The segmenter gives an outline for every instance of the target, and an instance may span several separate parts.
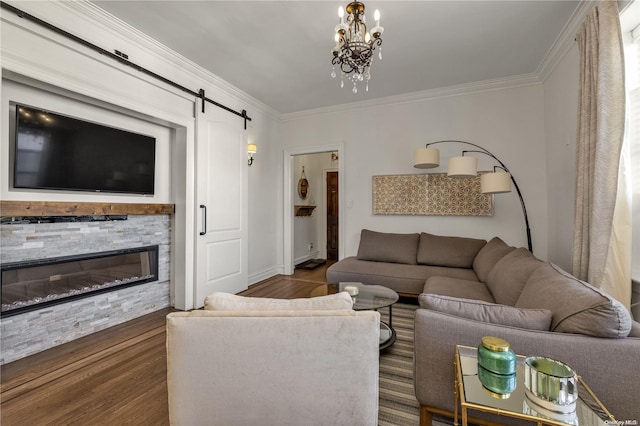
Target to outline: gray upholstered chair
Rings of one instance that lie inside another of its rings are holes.
[[[272,299],[241,298],[231,295],[219,295],[207,299],[204,310],[168,314],[167,319],[167,338],[169,410],[171,424],[178,425],[362,425],[376,425],[378,411],[379,313],[371,311],[356,312],[350,309],[350,297],[344,293],[324,297],[337,303],[318,303],[320,298],[279,301]]]

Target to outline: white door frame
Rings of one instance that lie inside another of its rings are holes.
[[[336,144],[305,147],[284,148],[284,189],[283,193],[284,209],[284,225],[283,229],[284,233],[283,244],[284,248],[283,259],[283,270],[284,275],[292,275],[294,270],[294,211],[293,184],[294,180],[293,169],[293,156],[329,152],[337,152],[338,156],[339,188],[338,187],[339,195],[339,251],[338,258],[342,259],[343,255],[344,241],[344,208],[345,204],[344,199],[345,194],[344,187],[344,143],[336,143]]]

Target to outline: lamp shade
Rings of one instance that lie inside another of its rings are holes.
[[[449,159],[448,166],[448,177],[475,177],[477,174],[477,158],[472,156],[462,156],[458,157],[453,157]]]
[[[247,151],[249,154],[253,154],[257,153],[257,145],[255,144],[248,144],[247,147]]]
[[[493,172],[491,173],[482,174],[480,177],[481,192],[484,194],[494,194],[511,192],[511,174],[507,172]]]
[[[435,148],[430,148],[429,147],[425,148],[419,149],[414,152],[414,168],[424,169],[438,167],[439,165],[439,150]]]

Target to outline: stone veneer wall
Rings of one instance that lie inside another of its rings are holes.
[[[141,216],[129,215],[127,220],[119,221],[0,225],[0,262],[5,263],[61,256],[82,254],[153,245],[159,245],[159,281],[117,290],[0,319],[0,365],[4,364],[161,309],[168,307],[170,303],[170,227],[171,219],[169,215],[155,215]]]

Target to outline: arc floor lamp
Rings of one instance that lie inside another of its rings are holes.
[[[450,158],[448,162],[448,169],[447,173],[449,177],[473,177],[477,176],[477,158],[472,156],[465,156],[466,153],[480,153],[488,156],[494,159],[499,165],[494,167],[494,171],[480,176],[481,192],[485,194],[495,194],[511,192],[511,185],[512,181],[519,197],[524,217],[529,251],[533,252],[531,234],[525,203],[519,187],[513,175],[504,163],[488,150],[476,144],[469,142],[457,140],[443,140],[426,144],[425,148],[417,149],[414,154],[414,167],[424,169],[438,167],[440,163],[439,149],[430,147],[432,145],[446,143],[455,143],[469,145],[475,148],[474,150],[463,150],[461,156]],[[496,171],[500,169],[503,171]]]

